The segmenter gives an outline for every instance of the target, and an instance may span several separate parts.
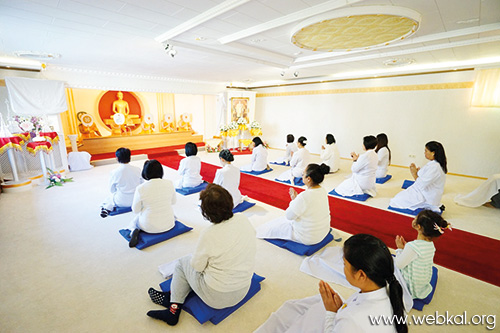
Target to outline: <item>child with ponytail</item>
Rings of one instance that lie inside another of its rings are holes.
[[[422,299],[426,298],[432,291],[431,281],[433,260],[435,252],[434,239],[442,235],[445,229],[451,229],[450,224],[441,217],[441,215],[430,210],[422,210],[412,222],[412,227],[418,232],[417,239],[407,243],[402,236],[396,236],[396,245],[398,249],[396,251],[395,265],[400,269],[404,279],[413,298]]]
[[[347,281],[352,285],[359,288],[360,292],[353,294],[346,302],[342,302],[340,297],[325,281],[320,281],[319,288],[326,312],[325,327],[324,332],[408,332],[408,327],[403,321],[405,316],[402,295],[402,288],[394,275],[394,263],[390,252],[386,245],[379,239],[371,235],[365,234],[358,234],[349,238],[344,245],[344,271]],[[394,318],[393,325],[387,324],[382,320],[378,326],[372,324],[370,318],[380,318],[381,315],[387,318]]]

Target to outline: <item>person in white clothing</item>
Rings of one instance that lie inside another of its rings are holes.
[[[377,139],[373,136],[365,136],[363,139],[363,147],[366,153],[359,155],[354,152],[350,153],[353,160],[353,162],[351,169],[352,173],[351,177],[345,180],[334,189],[339,195],[346,196],[360,195],[366,193],[373,197],[376,195],[376,179],[375,175],[378,161],[377,155],[374,150],[377,144]]]
[[[391,159],[391,152],[388,146],[388,138],[385,133],[381,133],[377,135],[377,145],[375,151],[378,157],[378,166],[376,172],[376,178],[383,178],[387,176],[388,169]]]
[[[352,295],[347,301],[343,302],[340,296],[325,281],[320,281],[319,288],[326,312],[324,332],[408,332],[408,326],[395,318],[403,319],[405,315],[402,294],[402,288],[394,275],[394,263],[390,252],[386,245],[379,239],[371,235],[365,234],[359,234],[351,237],[344,243],[344,271],[347,281],[352,285],[360,289],[360,291]],[[373,325],[369,317],[374,318],[382,316],[396,319],[393,324],[387,324]]]
[[[422,210],[412,222],[412,228],[416,230],[418,234],[416,240],[407,243],[402,236],[398,235],[395,240],[397,248],[396,252],[395,265],[400,270],[410,292],[414,299],[424,299],[431,293],[432,289],[431,283],[433,260],[435,252],[434,240],[442,235],[445,229],[451,230],[451,225],[438,214],[430,210]]]
[[[222,168],[217,170],[215,176],[213,183],[219,185],[223,187],[231,194],[233,201],[233,206],[235,207],[243,201],[243,197],[239,191],[240,177],[241,177],[240,170],[230,163],[234,161],[234,156],[228,149],[224,149],[219,153],[219,157]]]
[[[201,159],[197,156],[197,145],[191,142],[187,142],[185,146],[185,150],[186,158],[181,160],[179,166],[178,173],[182,178],[176,182],[176,188],[186,188],[195,187],[199,185],[203,182],[202,176],[200,175],[201,167]]]
[[[421,208],[424,209],[429,209],[439,213],[445,209],[441,203],[441,199],[444,191],[447,169],[447,161],[444,149],[441,143],[434,141],[430,141],[425,146],[425,158],[430,161],[421,169],[416,167],[413,162],[410,166],[410,171],[415,181],[415,183],[403,191],[397,194],[390,202],[390,206],[396,208],[414,210]]]
[[[290,162],[290,169],[286,171],[277,177],[276,180],[283,181],[290,181],[292,185],[294,178],[301,177],[310,160],[310,155],[309,151],[305,148],[307,141],[306,137],[302,136],[298,139],[297,144],[298,150],[294,153]]]
[[[500,208],[500,173],[491,176],[477,188],[471,192],[467,194],[459,194],[455,197],[454,201],[459,205],[470,207],[478,207],[491,201],[491,205],[496,208]]]
[[[359,234],[351,237],[345,242],[343,250],[343,273],[350,285],[361,289],[345,301],[325,281],[320,281],[319,286],[320,294],[302,299],[287,301],[275,312],[254,332],[261,333],[308,332],[335,332],[339,333],[352,332],[378,332],[383,333],[408,332],[407,326],[398,322],[404,315],[403,290],[395,275],[393,259],[388,249],[381,240],[373,236],[365,234]],[[394,320],[394,324],[390,323],[385,324],[381,315]],[[376,320],[381,318],[381,323],[373,326],[370,316]],[[394,319],[393,315],[399,317]]]
[[[331,134],[327,134],[325,140],[326,144],[321,146],[321,151],[320,156],[322,163],[329,167],[328,173],[334,173],[339,170],[340,160],[340,155],[336,143],[334,136]]]
[[[258,171],[269,170],[270,168],[267,161],[268,156],[268,152],[262,140],[258,137],[254,137],[250,146],[251,151],[252,149],[251,163],[241,167],[241,171],[247,171],[245,172],[254,171]]]
[[[131,151],[127,148],[120,148],[114,153],[119,163],[119,167],[112,171],[109,184],[110,184],[110,189],[111,195],[107,197],[101,208],[100,216],[103,218],[107,217],[114,207],[129,207],[132,205],[134,194],[136,187],[142,183],[141,171],[138,167],[132,166],[129,164],[131,157]]]
[[[277,164],[289,165],[294,153],[298,150],[297,146],[294,142],[294,137],[292,134],[288,134],[287,137],[287,141],[286,145],[285,156],[275,161],[274,163]]]
[[[200,193],[202,215],[212,224],[202,231],[194,255],[180,258],[173,274],[170,293],[161,292],[150,288],[148,292],[153,302],[165,306],[167,310],[150,311],[146,314],[153,318],[165,321],[168,325],[176,325],[184,302],[189,293],[193,291],[209,306],[216,309],[220,309],[237,305],[246,295],[250,287],[255,265],[256,245],[255,230],[245,215],[240,213],[232,214],[233,205],[232,198],[228,191],[216,184],[210,184]]]
[[[307,189],[299,194],[291,187],[289,193],[290,193],[291,201],[285,213],[285,217],[280,218],[260,226],[257,230],[257,237],[262,238],[292,240],[307,245],[317,244],[323,240],[330,231],[330,211],[329,207],[328,196],[324,188],[320,185],[324,178],[326,170],[317,164],[309,164],[304,172],[302,179]]]
[[[130,224],[128,228],[131,232],[131,239],[129,242],[129,247],[135,247],[138,242],[139,230],[149,233],[160,233],[165,232],[171,229],[175,226],[175,219],[172,205],[176,203],[176,195],[173,184],[169,179],[162,179],[164,173],[162,165],[156,160],[149,160],[144,163],[142,177],[147,181],[136,188],[132,205],[132,210],[136,215]]]

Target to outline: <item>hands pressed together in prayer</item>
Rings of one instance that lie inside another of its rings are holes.
[[[343,302],[339,294],[334,291],[329,284],[321,280],[319,283],[319,290],[324,306],[327,311],[336,312],[340,309],[343,304]]]

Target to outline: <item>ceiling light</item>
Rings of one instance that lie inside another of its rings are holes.
[[[421,14],[411,9],[395,6],[359,6],[322,14],[305,20],[293,28],[293,32],[291,36],[291,43],[303,49],[326,52],[335,51],[362,50],[371,47],[388,45],[405,39],[411,36],[418,30],[421,19]]]
[[[293,73],[293,75],[296,79],[299,75],[299,72],[297,71]]]
[[[0,68],[12,69],[15,70],[40,71],[45,68],[45,64],[40,62],[40,61],[29,59],[17,57],[0,56]]]
[[[196,37],[195,40],[198,41],[203,41],[207,40],[207,38],[200,36],[198,37]]]
[[[500,57],[493,57],[489,58],[482,58],[463,61],[459,61],[438,63],[419,64],[415,64],[402,68],[396,67],[388,69],[386,68],[372,70],[368,70],[352,72],[344,72],[331,75],[331,77],[349,77],[381,75],[401,71],[408,72],[419,72],[435,70],[450,69],[456,70],[461,68],[474,67],[479,67],[482,65],[487,65],[500,64]]]
[[[471,19],[466,20],[462,20],[455,22],[458,24],[467,24],[474,23],[479,21],[479,18],[473,18]]]
[[[166,53],[172,57],[173,59],[177,53],[178,52],[174,49],[173,45],[168,43],[164,43],[163,45]]]
[[[285,75],[285,71],[282,71],[280,74],[280,76],[284,77]]]
[[[382,63],[386,66],[393,67],[397,67],[406,66],[411,64],[415,62],[415,59],[409,58],[393,58],[391,59],[386,60]]]
[[[57,53],[51,53],[36,51],[16,51],[13,53],[17,56],[27,58],[41,59],[44,60],[56,59],[61,57],[61,55]]]

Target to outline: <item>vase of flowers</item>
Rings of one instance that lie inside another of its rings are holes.
[[[43,122],[42,118],[34,116],[21,116],[17,115],[12,118],[17,125],[20,131],[25,132],[29,132],[31,137],[31,138],[35,137],[37,133],[43,130]]]

